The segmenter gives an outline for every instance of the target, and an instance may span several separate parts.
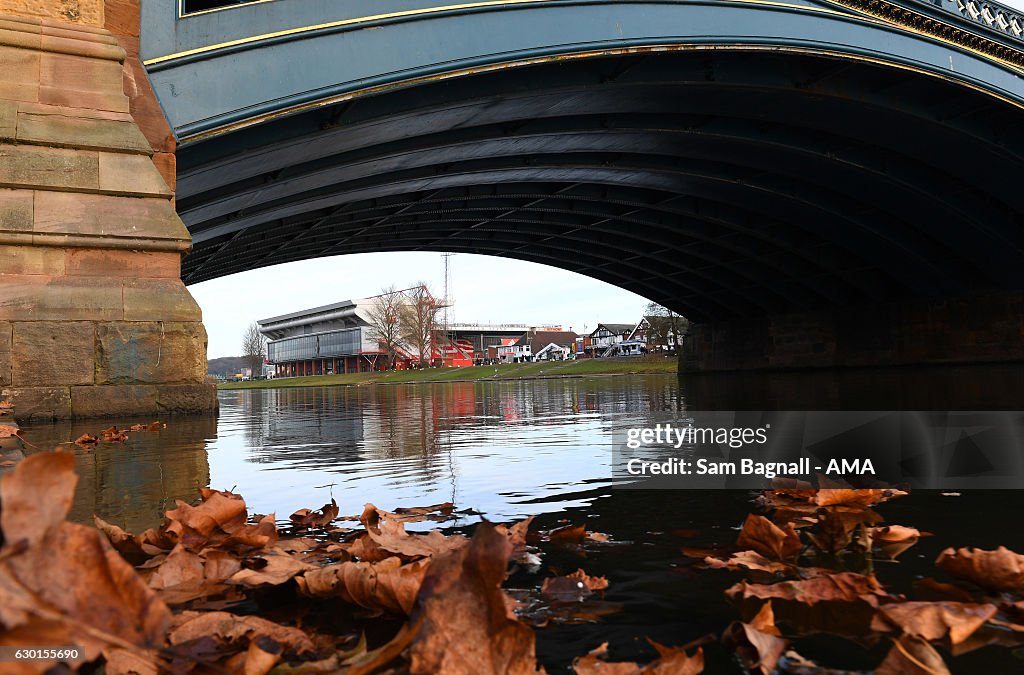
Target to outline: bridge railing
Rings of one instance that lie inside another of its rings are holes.
[[[974,22],[1016,38],[1024,40],[1024,13],[1000,3],[983,0],[941,0],[939,4],[943,9],[960,15]]]

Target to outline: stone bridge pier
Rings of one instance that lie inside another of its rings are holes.
[[[138,61],[138,2],[93,0],[0,0],[0,399],[11,399],[21,420],[103,416],[154,416],[215,411],[216,389],[206,382],[206,337],[200,309],[180,279],[181,257],[191,248],[190,234],[174,211],[174,141]]]

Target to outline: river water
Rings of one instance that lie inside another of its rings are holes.
[[[645,636],[667,644],[683,644],[709,633],[718,633],[738,615],[721,593],[742,577],[731,572],[699,570],[680,548],[732,544],[746,515],[754,509],[749,491],[642,491],[613,489],[610,478],[611,429],[689,410],[968,410],[1024,410],[1024,367],[1002,366],[770,375],[640,376],[349,387],[314,387],[220,392],[220,418],[174,417],[157,433],[132,433],[125,444],[102,443],[92,451],[76,450],[80,482],[71,518],[88,523],[94,513],[133,532],[157,525],[176,499],[193,500],[200,486],[235,490],[256,513],[276,513],[281,520],[300,507],[317,508],[334,497],[344,514],[358,514],[367,501],[387,509],[452,501],[459,510],[442,528],[470,526],[482,516],[499,523],[537,515],[536,529],[580,522],[611,537],[611,546],[546,551],[544,574],[584,568],[589,574],[607,575],[611,583],[605,599],[619,608],[595,624],[551,626],[538,631],[538,653],[550,672],[564,672],[572,658],[608,640],[614,659],[652,658]],[[952,497],[923,491],[878,507],[885,519],[934,533],[879,573],[886,586],[909,595],[915,577],[936,575],[932,562],[945,546],[1007,547],[1024,552],[1024,502],[1017,491],[975,491]],[[850,648],[833,637],[802,639],[799,651],[837,667],[869,669],[883,657],[887,644],[872,649]],[[115,423],[122,426],[148,420],[126,419],[25,427],[25,438],[46,449]],[[954,672],[979,672],[997,667],[1024,673],[1024,653],[990,646],[949,661]],[[739,672],[726,649],[708,645],[708,672]],[[539,584],[541,578],[518,573],[509,585],[523,587]]]

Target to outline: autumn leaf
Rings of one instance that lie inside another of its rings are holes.
[[[889,559],[893,559],[917,543],[923,534],[915,528],[898,525],[891,525],[882,527],[868,528],[867,532],[871,539],[872,547],[880,552]]]
[[[484,522],[477,526],[473,537],[466,546],[459,547],[433,559],[422,585],[411,620],[419,626],[409,646],[410,672],[414,675],[444,673],[448,675],[521,675],[537,673],[534,630],[518,620],[508,607],[507,598],[501,587],[512,550],[512,543],[490,523]]]
[[[128,437],[122,431],[118,430],[116,426],[111,426],[101,432],[102,440],[106,442],[125,442]]]
[[[827,488],[818,490],[814,498],[814,503],[819,506],[852,505],[867,507],[899,497],[906,496],[906,492],[892,488],[884,489],[863,489]]]
[[[556,600],[580,600],[589,596],[596,591],[606,589],[609,581],[604,577],[592,577],[586,574],[581,568],[575,572],[568,575],[548,578],[544,580],[541,589],[541,594]]]
[[[130,562],[135,565],[140,564],[149,557],[142,549],[136,538],[124,530],[94,515],[93,520],[96,528],[104,534],[112,546]]]
[[[737,541],[737,547],[752,549],[758,553],[773,560],[781,561],[794,559],[798,556],[802,546],[799,536],[791,524],[787,524],[784,530],[762,516],[750,513],[745,521]]]
[[[386,611],[405,616],[411,612],[429,565],[429,559],[423,559],[405,564],[396,556],[377,562],[343,562],[308,571],[302,576],[296,578],[301,593],[308,597],[318,598],[337,597],[346,602],[368,609]]]
[[[229,532],[239,529],[244,525],[247,515],[244,500],[227,497],[215,491],[198,506],[192,506],[180,500],[176,500],[177,508],[166,512],[166,517],[172,522],[167,528],[168,533],[180,540],[188,534],[194,534],[204,539],[208,538],[218,529]]]
[[[712,569],[722,569],[737,570],[741,569],[772,574],[778,574],[783,573],[792,575],[796,568],[793,564],[771,560],[754,551],[748,551],[735,552],[730,558],[725,560],[715,557],[707,556],[704,561],[707,566]]]
[[[606,662],[608,643],[603,643],[583,657],[577,658],[573,663],[573,668],[576,675],[697,675],[703,671],[704,665],[703,649],[699,648],[691,655],[683,648],[666,647],[648,638],[648,642],[659,652],[659,658],[652,663],[642,666],[634,662]]]
[[[88,448],[95,445],[99,442],[99,439],[87,433],[85,433],[75,440],[74,443],[79,446],[84,448]]]
[[[940,655],[927,641],[922,638],[910,635],[903,635],[893,643],[892,647],[884,660],[875,671],[875,675],[950,675],[949,671]]]
[[[585,523],[577,526],[569,525],[552,530],[546,533],[549,540],[553,542],[562,543],[579,543],[583,541],[586,536],[586,528]]]
[[[443,521],[448,519],[454,507],[452,503],[446,502],[439,504],[423,507],[415,507],[399,508],[392,512],[386,511],[375,506],[371,503],[367,503],[358,519],[367,529],[378,526],[381,520],[390,520],[396,522],[415,522],[427,520]]]
[[[957,645],[963,642],[996,614],[997,608],[990,604],[968,604],[967,603],[948,602],[916,602],[894,603],[881,606],[871,626],[872,630],[880,632],[896,631],[921,637],[930,641],[948,639],[951,645]]]
[[[12,472],[0,478],[0,528],[4,536],[4,545],[0,552],[0,587],[6,588],[7,600],[18,604],[0,603],[0,620],[9,634],[20,625],[46,623],[59,625],[66,633],[66,639],[52,644],[78,644],[90,659],[115,646],[140,651],[162,645],[170,617],[169,609],[145,584],[135,571],[107,542],[106,538],[96,529],[64,521],[72,503],[77,477],[74,472],[74,457],[71,453],[53,452],[29,456]],[[16,555],[2,555],[13,547],[22,547]]]
[[[406,532],[402,522],[382,521],[379,527],[369,528],[366,535],[379,549],[388,553],[398,555],[408,560],[433,556],[450,550],[465,545],[467,540],[461,535],[444,536],[440,531],[434,530],[426,534],[410,534]]]
[[[768,675],[775,671],[776,665],[787,647],[788,641],[780,637],[779,629],[775,626],[772,602],[768,601],[749,623],[734,622],[728,627],[723,635],[723,642],[732,648],[747,672]]]
[[[501,525],[496,525],[496,530],[505,535],[513,546],[511,557],[512,561],[525,566],[539,566],[541,562],[540,556],[535,553],[536,549],[528,545],[527,541],[529,528],[535,518],[531,516],[508,527]]]
[[[853,535],[857,528],[880,521],[881,517],[875,512],[867,508],[848,511],[835,508],[820,508],[816,515],[817,521],[811,529],[806,532],[808,538],[817,550],[827,555],[837,555],[844,551],[852,542]]]
[[[958,549],[948,548],[941,552],[935,562],[936,566],[954,577],[968,581],[988,590],[999,591],[1014,591],[1024,589],[1024,557],[1001,546],[994,551],[972,548],[962,548]]]
[[[259,555],[246,558],[242,564],[245,568],[234,570],[227,580],[231,583],[240,584],[248,587],[271,586],[280,585],[299,575],[316,570],[323,569],[303,561],[279,548],[275,547],[260,552]]]
[[[742,581],[726,591],[726,598],[740,608],[743,616],[754,617],[767,601],[771,601],[776,619],[792,625],[801,633],[825,632],[858,636],[865,633],[880,602],[890,598],[874,578],[850,572],[843,572],[835,574],[818,576],[803,580],[785,581],[774,584],[755,584]]]
[[[130,426],[128,430],[132,432],[155,432],[160,430],[162,426],[161,421],[155,421],[149,424],[135,424]]]
[[[238,652],[247,651],[251,644],[262,639],[268,639],[280,645],[288,652],[296,655],[315,651],[315,646],[304,632],[296,628],[280,625],[259,617],[251,616],[241,616],[221,611],[202,612],[186,611],[174,617],[173,625],[168,635],[168,640],[171,645],[179,648],[190,643],[210,638],[230,652]],[[261,661],[263,656],[256,655]]]
[[[336,501],[332,498],[330,503],[326,504],[318,511],[313,511],[307,508],[300,509],[290,516],[290,521],[297,527],[303,528],[320,527],[324,527],[333,521],[339,514],[339,509]]]

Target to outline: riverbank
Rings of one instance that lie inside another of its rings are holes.
[[[454,368],[430,368],[418,370],[307,376],[220,384],[217,388],[225,390],[314,386],[453,382],[463,381],[628,375],[633,374],[675,374],[677,370],[677,359],[670,357],[651,357],[585,359],[566,361],[508,364]]]

